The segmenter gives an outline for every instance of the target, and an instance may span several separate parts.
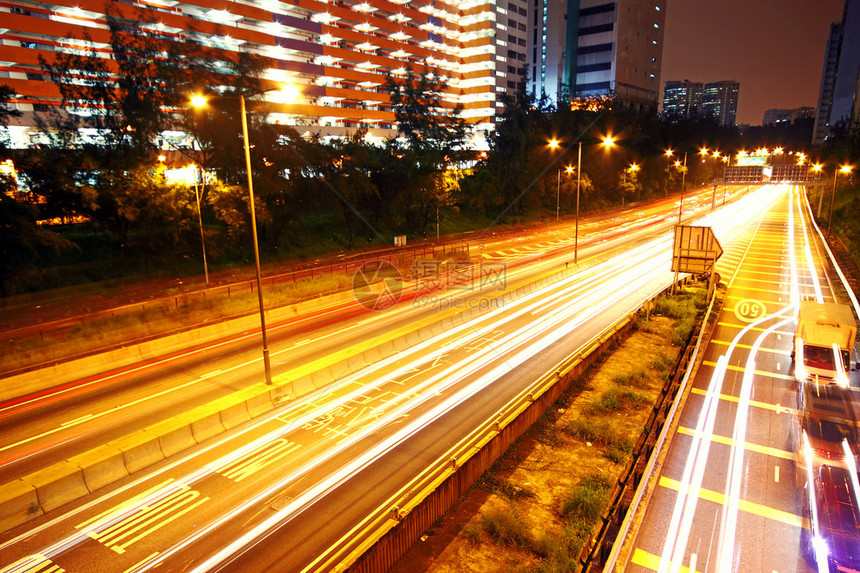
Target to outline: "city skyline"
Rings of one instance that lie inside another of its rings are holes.
[[[814,4],[804,0],[766,1],[751,3],[741,0],[728,0],[719,4],[702,0],[686,0],[682,2],[670,2],[667,10],[663,57],[662,82],[689,80],[698,83],[732,78],[741,84],[736,121],[741,124],[761,125],[765,110],[773,108],[797,108],[803,106],[816,106],[825,51],[831,23],[841,19],[844,0],[823,0]]]

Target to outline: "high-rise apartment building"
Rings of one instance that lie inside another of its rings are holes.
[[[726,80],[724,81],[714,82],[705,84],[702,92],[702,109],[704,115],[710,115],[716,118],[721,126],[734,126],[736,122],[736,118],[739,90],[739,83],[735,81]]]
[[[607,97],[612,97],[629,105],[640,107],[656,107],[658,103],[666,2],[662,0],[530,0],[529,11],[530,35],[528,39],[527,61],[529,66],[526,82],[529,92],[539,97],[544,94],[552,101],[561,101]]]
[[[773,108],[765,111],[763,117],[762,126],[779,125],[789,125],[795,122],[796,120],[814,117],[815,110],[811,107],[805,106],[800,108],[790,109]]]
[[[688,118],[695,115],[712,116],[716,118],[720,125],[729,126],[735,125],[739,91],[739,82],[727,80],[709,83],[685,81],[667,81],[664,88],[662,110],[663,115],[669,117],[674,116]]]
[[[72,5],[57,5],[28,0],[15,0],[0,7],[0,84],[9,85],[18,95],[13,104],[25,114],[9,126],[14,146],[28,146],[37,138],[33,113],[60,104],[60,93],[39,67],[39,55],[51,61],[55,52],[82,50],[91,45],[104,59],[111,60],[106,11],[110,8],[121,13],[143,15],[147,35],[193,43],[203,48],[212,60],[233,58],[240,49],[264,58],[263,80],[269,85],[289,82],[300,88],[297,101],[269,117],[270,121],[296,124],[323,135],[342,136],[363,126],[376,136],[394,136],[394,118],[383,86],[388,75],[403,76],[408,65],[419,73],[426,68],[449,84],[441,98],[452,105],[461,103],[464,107],[463,117],[475,127],[475,133],[491,128],[502,103],[500,95],[516,91],[526,59],[527,0],[468,0],[456,4],[435,0],[250,0],[236,1],[204,0],[194,3],[174,0],[122,1],[82,0]],[[92,39],[92,45],[83,40],[85,31]]]
[[[860,0],[845,0],[842,20],[831,25],[822,73],[813,139],[814,143],[822,143],[830,134],[832,128],[842,123],[849,124],[852,120],[852,111],[855,100],[858,96],[857,88],[860,71]],[[860,121],[860,118],[854,117],[853,122]]]
[[[663,115],[669,117],[689,117],[693,115],[702,113],[702,102],[703,82],[692,82],[688,80],[681,81],[667,81],[664,88],[662,108]]]

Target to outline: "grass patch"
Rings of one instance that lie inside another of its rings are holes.
[[[632,441],[621,433],[618,427],[610,420],[601,418],[593,420],[585,417],[580,417],[565,426],[562,430],[574,437],[585,441],[603,444],[608,447],[612,447],[628,453],[632,452],[634,445]]]
[[[528,528],[522,521],[513,509],[493,509],[482,515],[481,522],[484,529],[497,545],[522,548],[531,548],[532,540]]]
[[[610,411],[616,411],[621,408],[622,404],[617,388],[610,388],[592,402],[591,407],[591,411],[597,413],[604,413]]]
[[[585,477],[568,495],[563,502],[562,512],[565,517],[574,523],[578,521],[593,522],[600,517],[609,499],[611,483],[605,476],[598,474],[593,474]]]
[[[675,359],[666,354],[661,352],[657,357],[652,360],[651,367],[656,370],[660,378],[664,380],[668,380],[675,365]]]
[[[535,497],[534,492],[522,487],[513,484],[506,480],[499,480],[494,476],[488,476],[484,481],[485,487],[495,494],[506,498],[511,501],[527,498],[531,498]]]
[[[620,386],[632,386],[638,388],[644,388],[647,384],[647,374],[644,368],[638,367],[628,372],[615,376],[614,382]]]

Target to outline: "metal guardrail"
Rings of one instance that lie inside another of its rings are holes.
[[[580,562],[583,572],[589,572],[604,565],[609,558],[617,539],[617,535],[622,528],[622,521],[630,506],[629,493],[638,488],[643,478],[649,475],[644,466],[651,462],[655,449],[659,451],[661,440],[657,437],[663,430],[665,423],[671,420],[670,410],[675,407],[678,391],[682,388],[690,373],[690,368],[695,362],[704,332],[704,326],[716,300],[716,288],[708,309],[689,337],[671,375],[664,385],[639,438],[628,466],[616,482],[610,496],[610,503],[603,515],[597,533],[586,542],[580,555]],[[695,346],[691,346],[690,341],[697,340]]]

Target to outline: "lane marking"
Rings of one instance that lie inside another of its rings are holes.
[[[214,471],[237,483],[254,474],[292,453],[302,446],[284,438],[280,438],[261,447],[236,460],[228,462]]]
[[[650,553],[636,547],[631,562],[634,564],[650,569],[654,571],[658,571],[660,566],[660,556]],[[680,573],[691,573],[689,568],[682,565],[680,568]],[[699,573],[697,570],[695,573]]]
[[[726,327],[730,328],[743,329],[746,325],[721,321],[716,323],[717,325]],[[791,335],[793,336],[793,332],[776,330],[774,333],[780,334]],[[754,327],[749,330],[752,331],[758,331],[762,332],[767,329],[758,327]]]
[[[786,350],[763,348],[759,347],[757,350],[760,352],[767,352],[786,356],[790,356],[790,351]],[[731,342],[721,340],[713,339],[713,337],[710,341],[711,343],[724,346],[730,346]],[[752,349],[751,345],[742,344],[738,343],[739,344],[735,344],[735,348]]]
[[[741,499],[738,502],[738,509],[747,513],[782,523],[799,528],[808,526],[807,520],[795,514],[760,504]],[[698,497],[704,500],[713,502],[723,506],[726,503],[725,494],[703,488],[699,488],[698,493]],[[680,488],[680,481],[662,476],[659,481],[659,485],[678,492]]]
[[[780,479],[780,469],[779,465],[775,465],[774,468],[775,472],[774,479],[776,483],[779,483]]]
[[[747,451],[758,453],[777,458],[789,460],[794,460],[794,453],[788,451],[749,442],[745,442],[744,447]],[[729,446],[733,445],[733,439],[729,437],[716,434],[711,434],[711,441],[720,444]],[[679,426],[678,432],[685,435],[696,436],[695,428]]]
[[[755,369],[753,374],[757,375],[786,380],[795,381],[795,377],[772,372]],[[741,366],[728,365],[726,369],[739,372],[745,372],[745,368]],[[703,361],[703,364],[708,366],[715,367],[716,363],[712,361]]]
[[[10,572],[21,573],[64,573],[66,570],[57,565],[52,563],[50,559],[40,554],[35,554],[23,558],[7,566],[0,569],[0,573]]]
[[[778,404],[775,405],[760,401],[750,400],[750,405],[762,409],[773,411],[779,414],[785,412],[793,415],[797,415],[797,411],[795,409],[783,407]],[[724,394],[720,394],[719,399],[736,403],[740,400],[738,397]],[[707,395],[707,390],[695,388],[693,388],[691,393],[702,395]]]
[[[166,497],[151,504],[139,507],[135,513],[121,517],[118,522],[110,519],[103,524],[108,526],[101,530],[96,526],[86,533],[93,539],[103,544],[118,554],[122,554],[133,544],[151,534],[198,507],[211,498],[201,496],[199,492],[184,484]]]
[[[90,413],[73,420],[61,423],[60,427],[72,426],[80,423],[94,416]]]

